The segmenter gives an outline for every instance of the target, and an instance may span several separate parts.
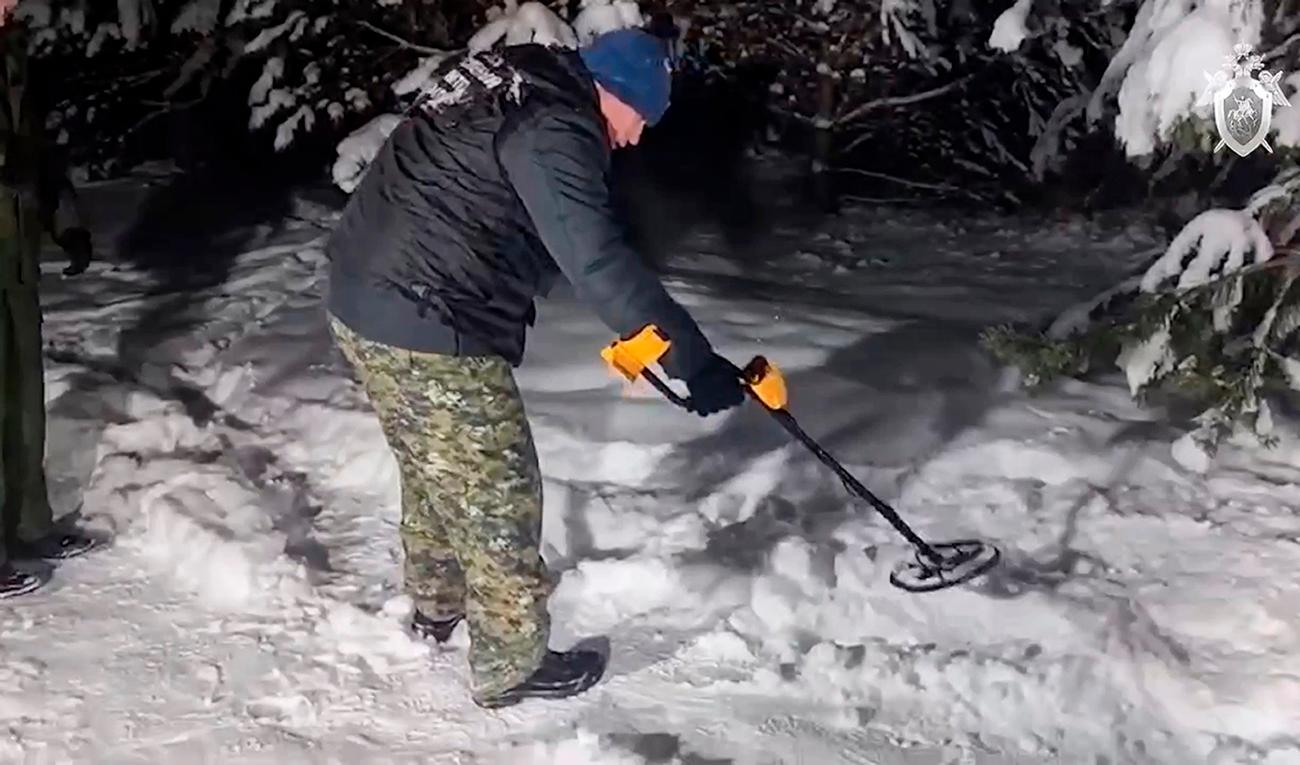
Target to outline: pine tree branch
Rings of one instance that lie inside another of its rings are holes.
[[[1294,43],[1300,40],[1300,32],[1295,33],[1263,55],[1264,60],[1268,61],[1286,54],[1289,47]]]
[[[839,195],[840,200],[865,204],[886,204],[909,203],[921,203],[925,201],[914,198],[883,198],[869,197],[847,194]]]
[[[873,100],[860,105],[835,119],[836,128],[846,126],[872,111],[885,108],[910,105],[935,98],[953,90],[973,77],[973,74],[968,74],[958,79],[939,87],[906,96],[887,97]]]
[[[144,105],[167,111],[178,111],[191,108],[202,103],[203,97],[197,98],[180,102],[175,102],[168,100],[141,99],[140,103]]]
[[[141,100],[140,103],[147,106],[153,107],[153,111],[143,117],[123,132],[120,140],[124,141],[127,136],[133,135],[158,118],[176,112],[192,108],[202,102],[204,98],[200,97],[195,99],[179,103],[174,103],[167,101]]]
[[[878,172],[853,168],[833,168],[831,172],[861,175],[891,181],[903,185],[923,189],[946,192],[963,192],[963,190],[956,187],[944,184],[936,184],[914,181]]]
[[[1275,248],[1274,253],[1282,257],[1273,257],[1261,263],[1254,263],[1219,275],[1200,284],[1180,291],[1176,288],[1162,289],[1150,294],[1175,294],[1189,295],[1207,291],[1221,287],[1228,281],[1241,278],[1248,275],[1271,270],[1292,269],[1300,270],[1300,249],[1290,248]]]
[[[357,20],[353,22],[358,25],[390,40],[406,48],[431,55],[446,55],[451,52],[414,43],[364,20]]]
[[[768,110],[772,113],[784,118],[792,120],[810,126],[815,124],[814,118],[780,106],[773,105],[769,105]]]
[[[1175,296],[1180,300],[1185,300],[1223,287],[1227,282],[1256,273],[1273,270],[1286,269],[1300,270],[1300,249],[1292,248],[1275,248],[1276,256],[1265,262],[1252,264],[1214,277],[1200,284],[1181,290],[1172,286],[1163,288],[1151,293],[1143,293],[1137,285],[1140,279],[1140,271],[1132,277],[1133,287],[1131,291],[1126,290],[1124,294],[1145,294],[1153,298],[1159,296]],[[1115,320],[1131,319],[1146,309],[1133,302],[1118,311],[1105,312]],[[1138,254],[1143,256],[1160,254],[1164,251],[1165,247],[1155,247]],[[1093,309],[1118,297],[1119,293],[1098,302]]]
[[[812,63],[813,59],[812,55],[798,49],[798,47],[789,42],[784,36],[777,34],[771,38],[771,41],[779,46],[789,55],[794,58],[807,62]]]
[[[171,67],[163,67],[151,70],[137,74],[123,77],[117,80],[117,85],[124,87],[132,87],[139,84],[153,80],[172,71]]]
[[[863,143],[875,137],[874,133],[868,132],[863,132],[854,138],[838,152],[841,156],[847,155]]]
[[[1049,117],[1043,132],[1039,135],[1030,151],[1030,160],[1034,177],[1041,181],[1045,176],[1049,163],[1060,145],[1061,139],[1067,126],[1085,111],[1092,91],[1084,90],[1059,102]]]

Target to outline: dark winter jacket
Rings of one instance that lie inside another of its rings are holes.
[[[329,311],[359,334],[374,341],[411,350],[462,355],[497,355],[517,366],[522,360],[526,327],[535,319],[534,298],[545,295],[562,274],[612,331],[625,337],[654,322],[673,343],[663,368],[681,380],[702,368],[712,351],[696,324],[628,245],[612,207],[609,185],[610,149],[594,83],[576,53],[525,45],[463,59],[429,86],[406,120],[390,135],[352,197],[328,246],[331,268]]]
[[[38,255],[41,243],[40,218],[37,203],[38,161],[36,120],[31,107],[31,92],[26,88],[27,64],[25,36],[16,24],[0,27],[0,289],[22,286],[34,288],[39,280]]]
[[[39,256],[43,234],[47,234],[64,247],[80,234],[85,236],[84,247],[89,248],[89,234],[82,229],[73,190],[56,147],[49,145],[41,131],[35,87],[28,79],[27,39],[20,23],[12,19],[0,29],[0,289],[21,287],[35,289],[40,281]]]

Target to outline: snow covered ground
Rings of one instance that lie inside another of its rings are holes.
[[[1068,384],[1028,399],[974,344],[986,323],[1044,316],[1111,283],[1152,240],[1142,227],[1040,218],[958,220],[938,213],[861,210],[814,226],[777,224],[761,257],[738,266],[717,231],[698,226],[684,242],[668,283],[723,352],[740,363],[761,352],[786,370],[800,423],[930,537],[986,536],[1003,546],[1005,565],[966,588],[914,596],[889,587],[887,572],[907,551],[881,520],[848,504],[837,482],[753,407],[703,421],[610,377],[597,353],[610,338],[586,310],[563,295],[543,303],[521,378],[546,474],[546,558],[564,574],[553,604],[556,648],[604,635],[613,651],[607,680],[582,698],[486,713],[471,704],[465,686],[464,627],[443,651],[410,639],[401,625],[409,607],[398,594],[397,475],[375,419],[331,352],[320,307],[325,207],[297,199],[273,226],[251,222],[173,243],[178,256],[198,262],[234,252],[223,284],[194,291],[158,288],[158,275],[99,262],[83,277],[64,280],[51,260],[45,289],[53,501],[119,534],[114,549],[61,566],[53,588],[0,608],[0,762],[29,763],[807,763],[1090,763],[1300,763],[1300,440],[1288,435],[1276,451],[1234,446],[1207,476],[1188,475],[1168,455],[1175,431],[1130,401],[1121,379]],[[144,190],[137,181],[88,191],[101,240],[126,228]]]

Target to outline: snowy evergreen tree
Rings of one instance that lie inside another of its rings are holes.
[[[997,12],[974,2],[940,4],[925,0],[793,0],[781,3],[676,0],[669,7],[690,20],[687,46],[700,67],[725,78],[755,67],[771,72],[771,107],[776,125],[814,155],[815,170],[834,173],[842,186],[850,179],[862,180],[886,197],[908,195],[1016,202],[1037,182],[1031,152],[1039,136],[1048,130],[1052,110],[1104,66],[1114,45],[1107,31],[1127,17],[1125,8],[1057,3],[1044,15],[1051,19],[1034,32],[1018,56],[1006,56],[985,44]]]
[[[623,0],[583,0],[569,22],[564,5],[508,0],[498,6],[484,0],[120,0],[115,4],[92,3],[88,0],[23,0],[19,12],[32,30],[32,49],[49,83],[59,83],[48,107],[54,135],[96,176],[124,170],[152,147],[143,134],[181,113],[207,104],[214,90],[236,88],[244,91],[247,127],[280,151],[309,135],[343,136],[363,121],[380,119],[397,107],[446,58],[462,50],[525,42],[573,46],[603,31],[645,23],[637,4]]]
[[[19,9],[31,28],[33,52],[54,96],[49,106],[51,128],[97,176],[128,167],[146,150],[138,134],[160,121],[204,104],[215,89],[234,86],[245,90],[248,128],[263,133],[278,151],[315,130],[337,130],[358,117],[369,116],[386,96],[386,85],[461,44],[477,27],[485,4],[472,0],[121,0],[114,6],[81,0],[25,0]]]
[[[1275,114],[1269,136],[1276,179],[1239,206],[1218,206],[1195,216],[1146,270],[1084,305],[1073,307],[1043,333],[1027,333],[1004,327],[986,334],[986,342],[999,357],[1023,368],[1027,384],[1037,387],[1061,375],[1080,375],[1101,364],[1118,364],[1137,397],[1163,390],[1198,406],[1197,428],[1176,444],[1175,454],[1187,466],[1203,470],[1223,439],[1241,427],[1269,442],[1274,423],[1268,397],[1300,391],[1300,298],[1293,288],[1300,262],[1300,171],[1296,162],[1300,136],[1300,106],[1284,104]],[[1110,110],[1114,132],[1128,155],[1147,164],[1162,151],[1167,164],[1197,151],[1226,166],[1237,161],[1228,150],[1214,151],[1218,138],[1206,78],[1224,64],[1271,79],[1275,75],[1287,101],[1300,105],[1300,34],[1300,12],[1293,0],[1225,4],[1175,0],[1145,0],[1123,46],[1094,92],[1067,107],[1095,124]]]

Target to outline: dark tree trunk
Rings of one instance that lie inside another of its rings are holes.
[[[836,93],[836,84],[833,74],[825,73],[820,76],[818,85],[817,114],[814,125],[812,169],[812,180],[813,192],[817,205],[826,212],[835,212],[838,208],[838,200],[832,171],[834,156],[834,141],[833,122]]]

